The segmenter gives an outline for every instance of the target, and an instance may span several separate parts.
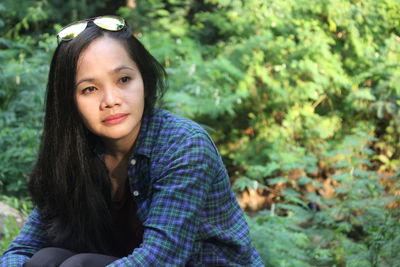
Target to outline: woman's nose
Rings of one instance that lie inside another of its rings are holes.
[[[106,108],[111,108],[117,105],[120,105],[121,103],[121,99],[117,88],[113,88],[109,87],[111,88],[107,88],[102,92],[104,92],[102,101],[101,106],[103,109]]]

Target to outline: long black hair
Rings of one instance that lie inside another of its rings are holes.
[[[105,165],[92,150],[98,141],[98,137],[88,131],[79,115],[74,99],[76,71],[78,59],[83,50],[94,40],[105,35],[120,41],[126,48],[132,58],[138,66],[143,79],[145,94],[144,116],[151,114],[157,99],[164,92],[165,72],[163,68],[156,60],[132,34],[128,27],[116,32],[106,31],[89,22],[87,28],[75,38],[69,41],[62,41],[56,49],[51,62],[47,85],[44,127],[38,158],[31,175],[28,185],[33,201],[38,208],[41,218],[45,225],[45,231],[49,246],[57,246],[83,252],[113,253],[112,242],[113,244],[112,221],[110,212],[111,202],[111,187]]]

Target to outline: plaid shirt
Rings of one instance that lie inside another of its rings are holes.
[[[250,242],[248,228],[242,212],[230,187],[228,175],[218,151],[207,133],[197,123],[161,110],[155,110],[152,116],[144,117],[142,123],[141,130],[130,160],[128,171],[131,193],[138,206],[137,216],[143,222],[144,230],[143,243],[128,256],[114,262],[108,267],[131,266],[263,266],[261,259]],[[34,210],[18,236],[0,259],[0,267],[22,266],[33,254],[46,245],[38,211]]]

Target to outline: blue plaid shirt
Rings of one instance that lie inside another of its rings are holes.
[[[127,266],[263,266],[261,259],[250,242],[248,228],[241,210],[231,189],[228,176],[218,151],[207,133],[197,123],[162,110],[155,110],[153,115],[143,118],[141,130],[130,160],[128,171],[131,193],[138,206],[137,215],[142,222],[145,230],[142,244],[129,255],[112,263],[108,267]],[[34,210],[18,236],[6,251],[0,260],[0,267],[22,266],[39,249],[45,247],[44,234],[38,210]]]

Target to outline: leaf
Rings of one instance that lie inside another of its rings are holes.
[[[262,184],[261,184],[257,181],[250,179],[246,177],[241,177],[237,179],[236,180],[233,186],[233,189],[239,192],[241,192],[248,188],[256,189],[261,188],[267,189],[268,187]]]
[[[269,185],[273,185],[281,183],[285,183],[289,180],[288,179],[287,177],[275,177],[277,178],[273,178],[267,179],[267,182]]]

